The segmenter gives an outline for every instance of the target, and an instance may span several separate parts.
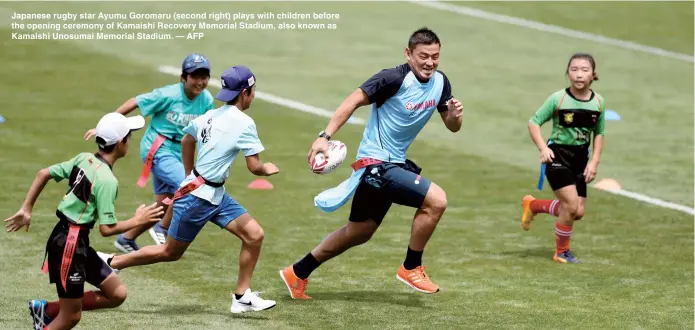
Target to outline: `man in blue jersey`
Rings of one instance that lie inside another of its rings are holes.
[[[150,122],[140,144],[140,155],[144,165],[137,184],[142,188],[146,185],[151,171],[155,201],[166,210],[167,206],[161,201],[172,197],[185,177],[181,156],[181,139],[185,134],[183,130],[191,120],[214,108],[214,100],[212,94],[206,89],[210,75],[210,62],[203,54],[189,54],[182,63],[180,82],[164,86],[131,98],[115,111],[125,115],[138,108],[145,117],[151,116]],[[139,250],[135,239],[149,229],[150,235],[157,245],[165,244],[169,222],[164,220],[159,223],[140,226],[120,235],[114,243],[115,248],[126,253]],[[93,129],[85,134],[85,140],[90,138],[95,134]]]
[[[219,100],[225,102],[224,106],[213,110],[191,121],[184,130],[186,134],[182,140],[183,163],[187,174],[173,198],[173,212],[169,211],[165,217],[173,215],[166,244],[149,246],[131,253],[112,257],[106,254],[105,260],[109,266],[119,270],[133,266],[178,260],[208,221],[229,231],[241,239],[242,245],[239,260],[239,276],[230,311],[236,313],[265,310],[275,306],[275,301],[262,299],[250,289],[251,278],[259,256],[264,235],[263,229],[246,210],[226,193],[224,183],[228,177],[233,161],[239,152],[243,151],[249,171],[258,176],[270,176],[278,173],[279,169],[274,164],[261,162],[259,156],[264,148],[258,136],[254,120],[243,112],[249,108],[255,96],[255,76],[246,66],[236,66],[222,73],[222,90],[215,96]],[[196,143],[198,155],[194,166]],[[172,200],[164,200],[165,205]]]
[[[421,260],[424,249],[447,205],[446,194],[440,187],[420,175],[421,168],[406,158],[406,151],[434,112],[438,111],[446,127],[456,133],[462,125],[462,104],[452,96],[450,83],[444,73],[437,70],[440,51],[440,41],[434,32],[423,27],[412,34],[405,52],[407,63],[379,72],[365,82],[340,105],[327,127],[314,142],[308,155],[310,164],[317,153],[327,154],[328,141],[349,118],[358,107],[372,104],[370,117],[357,153],[357,160],[352,166],[354,171],[350,178],[337,187],[323,192],[315,198],[315,205],[325,211],[333,211],[341,206],[354,195],[348,224],[330,234],[317,247],[298,262],[283,269],[280,273],[293,299],[310,299],[305,292],[309,274],[321,264],[354,246],[367,242],[377,229],[393,203],[416,208],[407,255],[397,274],[397,278],[417,291],[428,293],[439,292],[439,287],[431,281],[425,272]]]

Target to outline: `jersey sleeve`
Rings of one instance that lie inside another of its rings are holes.
[[[367,96],[370,103],[376,103],[378,108],[379,107],[398,92],[405,76],[397,69],[384,69],[372,76],[361,85],[360,88]]]
[[[255,123],[252,122],[247,128],[241,135],[238,142],[239,149],[243,151],[245,156],[250,156],[258,154],[265,150],[258,136],[258,135]]]
[[[605,100],[604,98],[599,96],[601,107],[600,112],[601,110],[601,112],[597,120],[597,122],[594,128],[594,136],[601,135],[605,135],[605,111],[606,107],[605,104]]]
[[[190,121],[189,121],[188,125],[183,129],[184,132],[190,135],[197,141],[198,139],[198,131],[200,124],[201,117],[202,118],[207,116],[202,116]]]
[[[171,102],[171,98],[166,95],[163,90],[164,86],[163,88],[154,89],[154,90],[148,93],[144,93],[139,95],[135,97],[138,107],[140,108],[142,115],[146,117],[154,114],[167,108]]]
[[[118,187],[118,183],[114,181],[101,182],[101,183],[94,187],[94,195],[96,202],[98,220],[99,224],[108,225],[117,223],[117,220],[115,216],[115,207],[114,203],[117,195]]]
[[[536,112],[529,121],[539,126],[540,126],[552,119],[552,117],[557,107],[558,103],[555,94],[549,96]]]
[[[447,108],[448,101],[452,99],[453,97],[450,83],[447,76],[442,72],[440,70],[440,74],[442,74],[443,78],[443,87],[442,92],[439,103],[437,106],[438,111],[441,112],[448,111],[448,106]]]
[[[60,163],[58,163],[53,165],[48,168],[49,173],[52,179],[53,179],[57,182],[59,182],[70,177],[73,168],[78,161],[81,154],[71,159]]]

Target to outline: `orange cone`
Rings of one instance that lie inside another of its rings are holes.
[[[252,189],[264,190],[268,190],[273,189],[273,185],[268,181],[265,179],[256,179],[249,184],[247,188]]]
[[[619,191],[621,190],[621,186],[616,180],[612,179],[602,179],[594,185],[597,188],[602,190],[613,191]]]

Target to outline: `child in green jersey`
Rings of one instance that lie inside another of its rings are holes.
[[[101,236],[110,236],[124,232],[138,226],[159,221],[164,210],[155,203],[146,208],[143,204],[137,209],[133,218],[122,222],[116,221],[114,204],[118,191],[118,182],[112,171],[113,164],[128,153],[131,131],[141,129],[146,122],[142,116],[127,118],[119,113],[110,113],[101,118],[95,131],[96,139],[99,149],[97,153],[81,153],[69,160],[49,167],[39,171],[20,210],[13,216],[5,220],[7,233],[17,231],[26,226],[28,232],[34,204],[50,178],[58,182],[68,178],[68,189],[57,208],[56,215],[59,220],[48,239],[43,270],[49,274],[50,283],[55,283],[59,299],[55,301],[33,300],[28,305],[34,329],[72,329],[80,321],[81,311],[117,307],[126,300],[126,287],[109,266],[105,264],[89,243],[89,232],[97,223]],[[84,282],[91,284],[101,290],[84,292]]]
[[[556,224],[556,250],[553,259],[561,263],[575,263],[579,262],[570,250],[569,245],[574,221],[580,220],[584,214],[587,194],[587,184],[593,181],[596,175],[604,140],[604,117],[605,101],[603,97],[591,89],[592,82],[598,80],[594,58],[590,54],[578,53],[571,57],[567,67],[567,74],[570,82],[570,86],[549,96],[528,123],[528,128],[533,141],[540,151],[540,162],[545,165],[545,175],[558,200],[536,200],[533,196],[527,195],[522,200],[523,213],[521,218],[522,226],[525,230],[529,229],[532,220],[537,213],[548,213],[558,217]],[[542,136],[540,126],[552,120],[552,132],[547,144]],[[593,138],[593,152],[589,160],[589,153]]]

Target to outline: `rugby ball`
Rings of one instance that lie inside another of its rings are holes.
[[[347,147],[342,141],[333,140],[328,142],[328,158],[322,153],[317,153],[310,165],[312,172],[319,174],[329,174],[338,168],[345,160],[347,153]]]

